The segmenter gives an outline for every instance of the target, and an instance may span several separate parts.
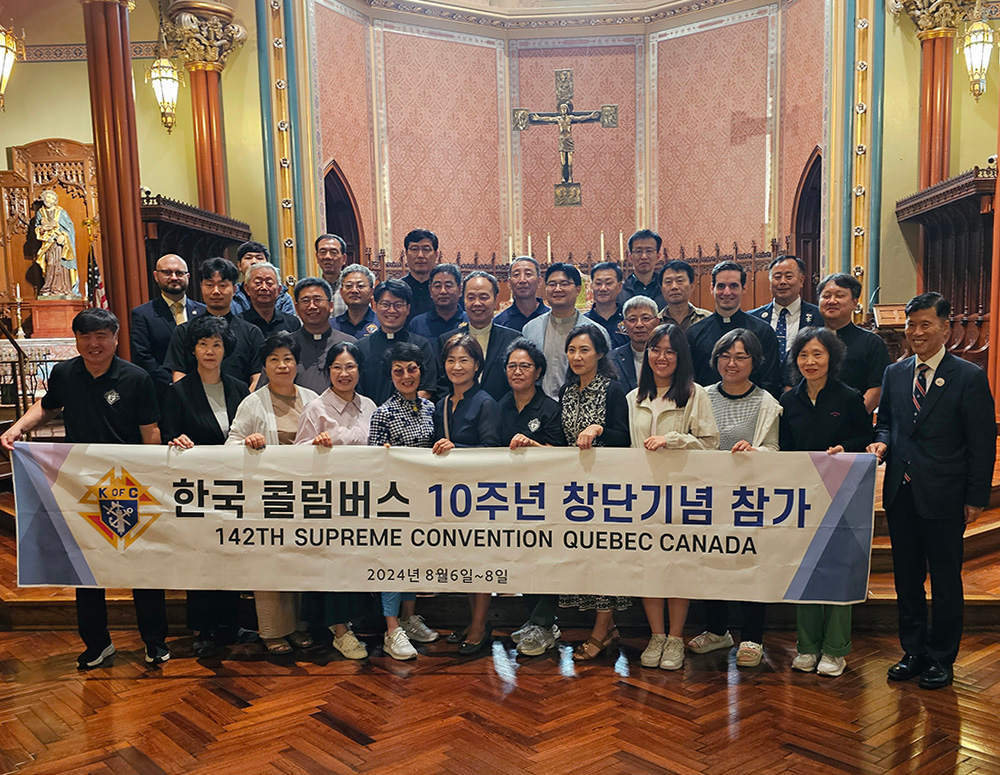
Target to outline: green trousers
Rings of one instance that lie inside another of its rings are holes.
[[[846,656],[851,651],[851,631],[852,605],[842,605],[804,604],[797,606],[797,651],[803,654],[817,654],[821,653],[836,657]]]

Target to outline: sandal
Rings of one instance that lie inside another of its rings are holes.
[[[607,634],[603,641],[590,637],[576,648],[573,653],[573,660],[578,662],[595,660],[603,653],[612,653],[618,647],[619,641],[619,635],[617,627],[613,627]]]
[[[465,641],[469,633],[469,627],[459,631],[455,631],[445,637],[445,642],[451,644],[461,644]]]
[[[286,638],[262,638],[261,640],[268,652],[274,655],[285,655],[291,653],[292,647]]]
[[[285,637],[287,638],[285,639],[295,647],[303,650],[311,647],[315,644],[312,636],[305,632],[300,631],[296,631]]]

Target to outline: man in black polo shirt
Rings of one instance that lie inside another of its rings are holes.
[[[276,304],[277,297],[280,286],[280,279],[277,267],[269,263],[258,263],[249,267],[244,279],[244,288],[249,298],[251,305],[249,309],[240,314],[240,317],[260,329],[264,338],[279,331],[296,332],[301,326],[301,322],[296,315],[281,311]]]
[[[618,298],[623,286],[623,271],[615,262],[601,262],[593,266],[590,273],[593,298],[592,308],[584,314],[607,331],[611,340],[611,348],[617,348],[629,343],[629,338],[625,328],[622,310],[623,304]]]
[[[79,357],[55,365],[50,374],[47,393],[0,437],[0,445],[9,452],[24,433],[52,420],[58,410],[62,408],[67,442],[73,443],[134,444],[160,444],[159,413],[153,381],[144,370],[115,356],[119,324],[113,313],[100,309],[87,309],[75,316],[72,325]],[[107,627],[107,612],[104,589],[76,588],[77,627],[86,649],[78,658],[79,669],[96,668],[115,653]],[[170,655],[165,643],[167,628],[164,591],[134,589],[133,594],[139,631],[146,646],[146,661],[152,664],[168,661]]]
[[[886,346],[882,338],[873,332],[861,329],[851,321],[862,290],[860,282],[850,274],[836,273],[825,276],[818,286],[819,308],[825,327],[835,332],[846,347],[846,355],[839,375],[839,379],[862,394],[867,411],[871,414],[880,403],[883,375],[891,360]]]
[[[261,370],[259,351],[264,342],[263,334],[257,327],[232,313],[231,306],[238,274],[235,266],[225,259],[216,257],[206,260],[201,266],[201,276],[200,286],[207,313],[225,318],[231,332],[236,336],[236,347],[223,359],[221,367],[222,373],[235,377],[248,385],[251,391],[255,389]],[[186,340],[186,332],[189,324],[185,323],[176,328],[169,344],[165,364],[173,373],[174,382],[185,376],[189,351]]]

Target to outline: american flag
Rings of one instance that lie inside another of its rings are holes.
[[[105,309],[109,308],[103,280],[101,274],[92,245],[91,245],[88,257],[87,284],[88,294],[88,299],[91,307]]]

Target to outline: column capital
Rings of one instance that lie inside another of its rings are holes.
[[[926,37],[946,37],[950,36],[942,30],[948,30],[953,37],[958,23],[964,19],[968,10],[975,7],[975,0],[888,0],[888,8],[894,15],[904,11],[912,19],[920,33],[943,31],[935,35],[929,35]]]
[[[918,39],[922,41],[938,38],[956,38],[958,30],[954,27],[936,27],[931,29],[919,30],[917,34]]]
[[[81,5],[85,5],[96,2],[120,5],[130,11],[134,10],[135,6],[135,0],[80,0]]]
[[[226,4],[215,0],[173,0],[167,8],[168,20],[164,20],[164,31],[171,46],[183,59],[187,69],[208,69],[222,71],[226,65],[229,55],[238,51],[247,38],[247,30],[233,19],[235,10]]]

